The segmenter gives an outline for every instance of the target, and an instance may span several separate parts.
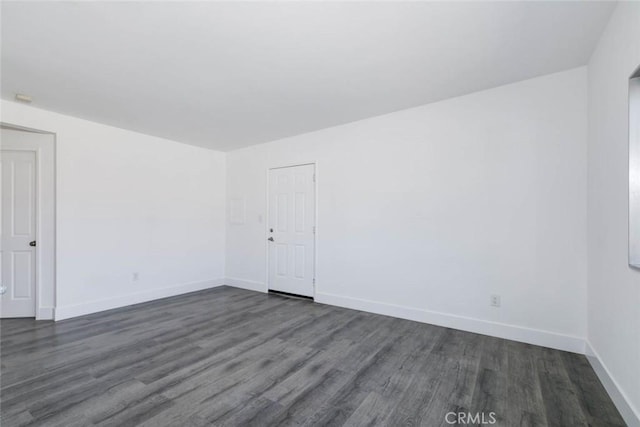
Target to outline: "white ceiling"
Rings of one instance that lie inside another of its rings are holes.
[[[13,99],[16,92],[32,95],[34,106],[107,124],[219,150],[229,150],[361,119],[579,66],[586,63],[615,4],[605,2],[260,2],[102,2],[62,3],[2,2],[2,98]]]

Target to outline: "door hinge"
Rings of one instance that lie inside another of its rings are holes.
[[[316,234],[316,226],[313,226],[312,228],[313,234]]]
[[[312,280],[312,284],[316,285],[315,284],[316,280],[314,277]]]
[[[314,172],[313,177],[313,182],[316,182],[316,176]]]

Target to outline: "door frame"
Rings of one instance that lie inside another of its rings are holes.
[[[265,251],[266,269],[265,292],[268,292],[270,288],[269,253],[268,239],[269,235],[270,207],[269,203],[270,195],[270,170],[289,168],[299,166],[304,166],[313,165],[315,178],[313,185],[314,191],[314,223],[315,229],[313,245],[314,250],[313,269],[314,282],[313,283],[313,297],[314,301],[317,294],[318,278],[318,238],[319,234],[318,197],[318,181],[319,177],[317,161],[310,161],[306,162],[299,162],[268,166],[266,172],[265,204],[266,208],[264,225],[264,245]]]
[[[2,141],[1,148],[17,151],[30,151],[35,152],[36,160],[36,181],[37,185],[36,206],[36,265],[35,320],[54,320],[56,301],[56,161],[56,134],[52,132],[29,128],[8,123],[0,122],[0,128],[14,131],[50,135],[51,141],[33,144],[14,143]]]

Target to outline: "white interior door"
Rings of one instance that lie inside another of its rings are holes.
[[[1,157],[1,273],[0,294],[0,317],[34,317],[36,313],[36,303],[35,299],[36,287],[36,251],[34,246],[36,238],[36,151],[24,151],[2,150]]]
[[[283,168],[271,169],[269,173],[269,207],[268,230],[269,276],[269,289],[283,292],[312,297],[314,293],[315,243],[315,166],[311,164]]]

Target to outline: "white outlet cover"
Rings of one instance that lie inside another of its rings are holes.
[[[501,303],[501,299],[499,295],[491,295],[490,301],[490,305],[494,307],[500,307]]]

